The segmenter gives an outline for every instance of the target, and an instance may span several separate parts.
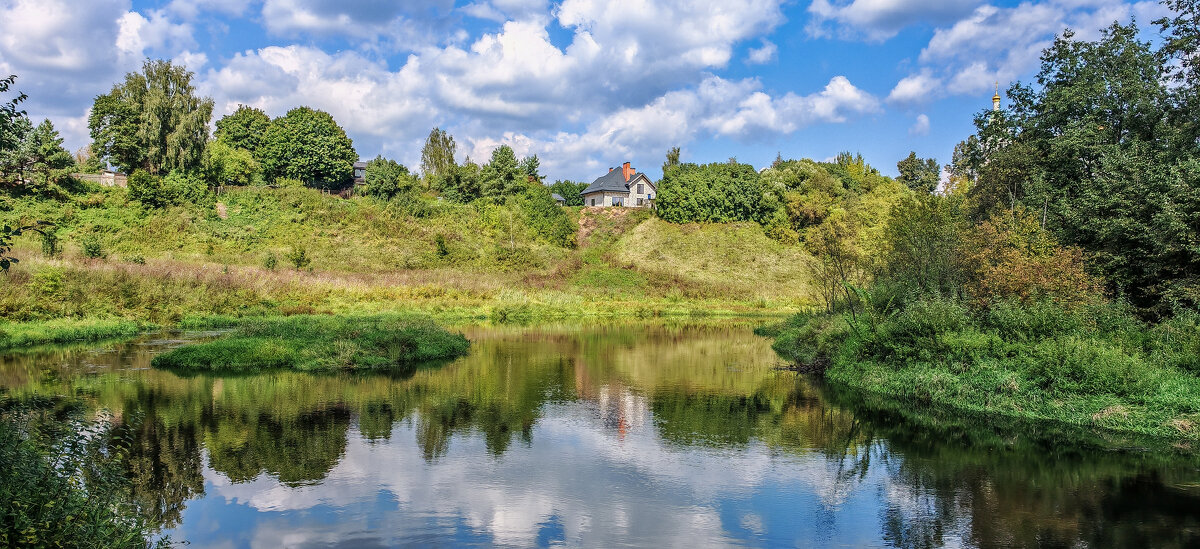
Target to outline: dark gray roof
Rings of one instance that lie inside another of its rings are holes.
[[[365,169],[368,163],[364,161],[360,161],[353,164],[353,168],[358,169]]]
[[[552,198],[556,201],[565,201],[565,199],[560,195],[556,193],[552,193]]]
[[[603,191],[624,193],[629,191],[629,182],[624,180],[622,168],[616,168],[596,180],[581,192],[582,195]],[[636,179],[641,173],[635,172],[630,175],[630,182]]]

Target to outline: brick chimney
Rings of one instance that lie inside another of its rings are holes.
[[[634,171],[631,167],[631,163],[626,161],[623,165],[623,173],[624,179],[627,183],[631,176]]]

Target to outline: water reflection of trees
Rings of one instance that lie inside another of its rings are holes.
[[[352,427],[367,441],[391,440],[396,422],[411,421],[423,458],[433,463],[452,451],[455,436],[479,434],[491,454],[501,456],[515,444],[528,444],[548,403],[590,400],[600,427],[622,437],[628,428],[649,428],[664,443],[688,447],[738,448],[761,443],[773,452],[816,457],[830,466],[816,487],[823,503],[833,510],[866,482],[885,482],[879,528],[885,541],[899,547],[933,547],[958,541],[980,547],[1042,545],[1119,545],[1123,541],[1150,538],[1155,546],[1185,546],[1200,540],[1194,510],[1200,507],[1196,491],[1179,488],[1196,470],[1144,455],[1097,452],[1088,440],[1061,441],[1068,433],[1018,425],[993,427],[931,417],[837,393],[793,373],[773,370],[774,356],[762,341],[740,330],[637,327],[584,330],[525,329],[491,339],[478,336],[471,356],[442,368],[419,370],[410,379],[313,375],[285,372],[234,378],[180,377],[148,369],[149,350],[139,346],[116,346],[111,353],[66,353],[46,360],[11,358],[0,367],[0,381],[11,391],[79,394],[112,411],[137,431],[127,467],[145,513],[168,527],[176,523],[185,501],[203,492],[202,447],[212,469],[239,483],[266,474],[290,485],[323,480],[344,455]]]
[[[1200,545],[1200,493],[1195,487],[1197,458],[1174,454],[1161,446],[1149,452],[1114,450],[1106,433],[1093,434],[1054,424],[1035,424],[997,420],[985,421],[942,413],[931,413],[882,402],[865,403],[834,392],[833,400],[853,409],[879,445],[880,465],[888,470],[887,504],[880,518],[885,540],[898,547],[938,547],[955,540],[976,547],[1124,547],[1128,546],[1193,547]]]

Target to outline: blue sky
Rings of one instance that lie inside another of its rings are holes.
[[[1064,0],[989,3],[976,0],[563,0],[390,1],[382,0],[0,0],[0,74],[16,74],[30,117],[52,119],[72,149],[87,145],[86,113],[93,99],[148,57],[171,59],[193,69],[198,90],[216,101],[215,119],[246,103],[276,116],[304,104],[333,113],[365,159],[381,154],[415,167],[423,139],[436,124],[456,137],[459,159],[485,160],[493,147],[506,142],[520,155],[538,154],[548,179],[592,180],[625,160],[657,177],[667,148],[681,146],[685,162],[724,161],[730,157],[762,167],[776,157],[826,159],[844,150],[859,152],[888,175],[910,150],[945,163],[956,143],[972,132],[971,115],[989,106],[994,82],[1028,81],[1037,69],[1039,52],[1066,27],[1089,39],[1113,21],[1135,17],[1145,29],[1166,10],[1154,1]]]

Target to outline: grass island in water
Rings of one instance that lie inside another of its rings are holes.
[[[291,369],[301,371],[405,371],[427,362],[452,359],[466,355],[470,342],[461,334],[450,332],[428,319],[407,317],[378,317],[293,316],[248,320],[238,326],[232,334],[214,341],[185,346],[156,357],[152,362],[155,367],[190,373],[210,372],[229,373],[251,372],[274,369]]]

